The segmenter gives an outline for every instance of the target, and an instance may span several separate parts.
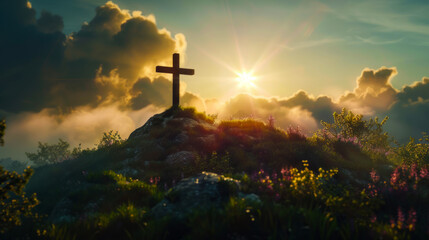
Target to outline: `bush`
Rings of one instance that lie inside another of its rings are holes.
[[[429,165],[429,135],[424,133],[422,138],[420,138],[417,143],[414,138],[410,138],[409,142],[404,145],[399,145],[388,152],[386,154],[390,160],[398,164],[405,164],[409,165],[416,164],[420,166]]]
[[[111,130],[108,132],[104,132],[102,138],[100,139],[98,144],[96,145],[98,149],[106,148],[112,146],[116,146],[122,144],[124,141],[119,134],[118,131],[115,131]]]
[[[333,144],[336,142],[343,142],[352,143],[358,146],[366,153],[370,155],[373,160],[380,161],[386,160],[385,153],[389,150],[392,140],[383,129],[383,126],[388,119],[386,116],[380,123],[377,117],[373,119],[364,120],[362,115],[354,113],[343,108],[340,114],[335,112],[333,113],[334,123],[330,123],[322,121],[321,122],[323,129],[316,132],[315,137],[317,137],[327,140],[328,144]]]
[[[72,153],[69,149],[70,145],[69,143],[59,138],[59,143],[51,145],[47,143],[43,143],[39,142],[38,149],[36,153],[26,153],[28,159],[36,165],[39,166],[43,165],[48,164],[58,163],[68,159],[72,158]]]
[[[29,217],[33,215],[32,211],[35,206],[39,204],[35,194],[27,198],[23,189],[27,183],[33,172],[33,170],[28,167],[21,175],[14,172],[10,172],[4,169],[0,165],[0,201],[1,205],[0,212],[0,233],[4,233],[9,230],[13,228],[22,224],[22,217]]]

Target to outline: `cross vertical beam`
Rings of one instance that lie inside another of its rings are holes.
[[[178,53],[174,53],[173,56],[173,66],[171,67],[160,66],[156,66],[156,72],[166,73],[170,73],[173,74],[173,107],[178,107],[180,102],[180,74],[187,75],[194,75],[194,69],[192,69],[180,68],[180,57]]]
[[[180,68],[180,59],[179,54],[175,53],[174,55],[173,53],[173,69],[175,70],[173,74],[173,107],[177,107],[179,106],[180,96],[180,75],[178,71],[176,70]]]

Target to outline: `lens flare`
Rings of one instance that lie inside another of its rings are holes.
[[[257,78],[252,75],[252,72],[247,72],[243,71],[245,72],[236,72],[237,77],[236,78],[237,83],[238,81],[238,86],[241,87],[249,88],[251,87],[255,88],[256,86],[254,83],[254,82],[256,79]]]

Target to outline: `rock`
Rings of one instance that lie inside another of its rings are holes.
[[[194,153],[189,151],[182,151],[172,154],[170,154],[166,159],[166,163],[172,166],[179,167],[180,167],[191,164],[195,161],[196,157]]]
[[[232,196],[241,196],[257,201],[258,196],[239,192],[240,182],[236,180],[213,173],[203,172],[194,177],[186,178],[180,181],[176,186],[169,190],[165,197],[162,201],[152,208],[151,213],[157,218],[166,216],[182,218],[194,210],[197,209],[213,207],[220,207],[222,203],[225,203]]]
[[[215,134],[211,134],[209,135],[197,138],[198,142],[199,142],[204,146],[207,148],[214,148],[216,145],[216,138]]]
[[[260,203],[261,203],[261,201],[258,195],[254,194],[255,193],[248,194],[244,194],[240,193],[239,196],[240,197],[244,199],[249,202]]]
[[[185,114],[185,111],[174,109],[170,109],[160,114],[157,114],[152,117],[141,127],[132,132],[127,140],[129,148],[134,149],[135,158],[139,160],[161,160],[166,159],[165,153],[177,152],[175,149],[192,150],[200,151],[201,150],[213,151],[213,145],[215,147],[217,127],[203,119],[198,117],[194,114]],[[127,149],[128,153],[133,151]]]
[[[173,142],[176,144],[183,144],[187,142],[189,138],[186,134],[186,133],[182,131],[181,133],[176,136]]]

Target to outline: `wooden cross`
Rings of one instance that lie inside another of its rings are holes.
[[[180,93],[180,74],[187,75],[194,75],[194,69],[192,69],[180,68],[180,61],[179,54],[174,52],[173,57],[173,67],[157,66],[156,67],[156,72],[165,73],[169,73],[173,74],[173,107],[178,107],[179,105]]]

